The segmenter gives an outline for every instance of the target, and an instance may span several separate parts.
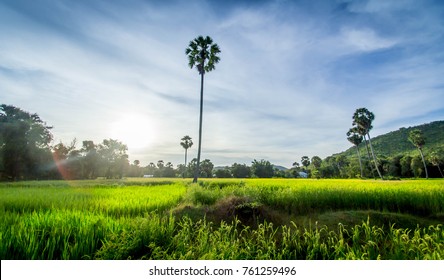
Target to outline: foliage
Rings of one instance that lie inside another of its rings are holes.
[[[424,148],[424,153],[426,154],[444,147],[444,121],[437,121],[407,128],[401,128],[397,130],[372,138],[372,143],[375,150],[380,155],[384,155],[388,157],[392,157],[398,155],[407,155],[411,156],[415,154],[416,150],[415,145],[414,147],[408,139],[409,132],[418,128],[422,132],[425,139],[427,139],[427,144]],[[347,157],[351,157],[356,153],[353,147],[342,153]],[[366,153],[364,145],[360,147],[361,154]]]
[[[31,114],[13,106],[2,104],[0,108],[0,179],[18,180],[19,179],[34,179],[49,176],[47,167],[51,162],[51,154],[49,150],[49,145],[53,137],[50,131],[51,127],[47,126],[45,122],[36,114]]]
[[[274,173],[274,169],[272,164],[270,162],[263,159],[262,158],[259,162],[255,159],[252,163],[251,169],[253,174],[257,177],[260,178],[269,178],[273,177]]]

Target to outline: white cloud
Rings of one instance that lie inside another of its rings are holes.
[[[393,47],[396,43],[396,41],[392,39],[386,39],[378,36],[374,30],[366,28],[362,29],[342,28],[341,35],[345,44],[350,46],[354,48],[359,51],[369,52],[388,48]]]

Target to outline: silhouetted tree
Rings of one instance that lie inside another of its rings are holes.
[[[3,168],[2,177],[12,180],[23,179],[35,179],[41,177],[44,171],[42,167],[50,164],[51,154],[49,145],[53,137],[50,131],[51,127],[41,120],[37,114],[31,114],[11,105],[2,104],[0,107],[0,158]]]

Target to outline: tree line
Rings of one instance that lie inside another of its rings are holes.
[[[208,159],[201,161],[198,169],[198,161],[196,157],[187,162],[187,151],[193,144],[191,137],[185,135],[181,140],[180,144],[185,150],[185,162],[174,167],[172,163],[159,160],[155,163],[151,162],[146,166],[141,166],[139,159],[129,163],[126,144],[114,139],[105,139],[99,144],[89,140],[83,141],[79,144],[75,139],[69,144],[59,143],[55,145],[51,145],[53,138],[51,131],[52,127],[47,125],[37,114],[31,114],[11,105],[1,104],[0,109],[0,179],[5,180],[66,179],[94,179],[99,177],[110,178],[135,177],[173,177],[194,178],[197,171],[199,177],[206,178],[216,177],[221,178],[270,178],[274,177],[285,178],[307,177],[312,178],[376,178],[381,177],[386,178],[435,177],[444,177],[441,167],[444,163],[444,149],[438,149],[427,154],[423,154],[423,148],[427,143],[420,130],[414,130],[410,132],[409,138],[412,144],[418,148],[418,155],[405,154],[389,157],[378,155],[369,148],[367,155],[361,155],[359,147],[367,144],[363,134],[367,135],[367,139],[370,143],[369,131],[371,127],[371,121],[363,122],[368,124],[367,129],[360,130],[357,120],[353,122],[354,126],[347,134],[347,139],[356,146],[357,157],[347,157],[343,155],[335,155],[322,159],[318,156],[309,157],[304,156],[289,169],[279,169],[266,160],[252,160],[251,165],[236,163],[229,166],[215,168],[213,163]],[[367,113],[360,114],[366,110],[360,110],[358,116],[368,115],[373,120],[375,116]]]

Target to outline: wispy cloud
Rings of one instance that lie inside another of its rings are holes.
[[[197,142],[200,79],[196,70],[188,68],[184,51],[189,41],[198,35],[211,35],[222,49],[221,62],[205,77],[203,157],[211,159],[215,164],[248,163],[255,158],[264,158],[281,165],[289,166],[304,155],[324,157],[350,147],[344,136],[351,123],[351,116],[357,107],[367,107],[376,114],[374,134],[384,133],[399,127],[444,117],[443,93],[442,80],[444,73],[443,59],[444,7],[441,2],[393,1],[262,1],[257,2],[183,1],[150,2],[134,0],[129,2],[109,1],[3,1],[0,5],[0,92],[2,103],[9,103],[38,114],[54,127],[55,138],[69,143],[72,139],[100,141],[111,136],[122,119],[133,120],[136,115],[154,125],[140,133],[141,137],[153,139],[148,147],[130,147],[130,158],[142,160],[142,165],[162,159],[176,164],[182,162],[183,150],[179,144],[181,136],[190,135]]]

